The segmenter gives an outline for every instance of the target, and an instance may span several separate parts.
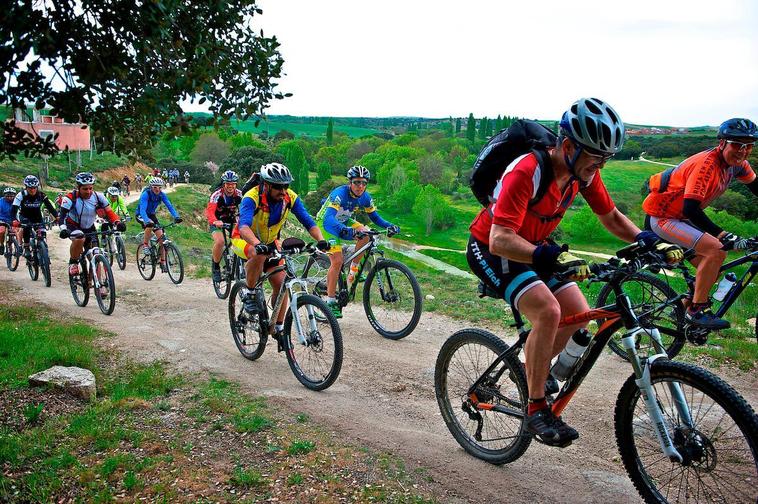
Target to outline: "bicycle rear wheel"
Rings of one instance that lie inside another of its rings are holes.
[[[670,461],[663,453],[657,437],[655,420],[649,414],[633,375],[627,380],[618,396],[615,411],[615,433],[622,461],[631,480],[644,500],[649,503],[711,502],[726,503],[758,502],[758,419],[752,409],[734,389],[710,372],[692,365],[668,360],[656,360],[652,365],[650,374],[656,401],[662,411],[665,424],[674,446],[684,459],[683,463]],[[691,426],[685,421],[672,392],[675,384],[679,385],[692,421]]]
[[[78,306],[83,307],[87,305],[89,298],[89,285],[88,276],[86,270],[86,264],[84,261],[80,261],[80,274],[75,276],[69,275],[69,279],[70,289],[75,302]]]
[[[422,308],[422,300],[420,288],[418,282],[408,267],[395,260],[380,259],[368,274],[363,292],[363,303],[367,318],[372,327],[381,335],[386,338],[396,340],[406,337],[414,330],[420,319]]]
[[[213,281],[213,287],[216,294],[219,299],[226,299],[229,294],[233,281],[233,276],[234,272],[226,254],[223,254],[219,265],[221,277],[221,281],[219,282]],[[212,263],[211,267],[213,267]]]
[[[36,260],[43,275],[44,283],[46,287],[51,287],[51,280],[50,265],[48,248],[46,242],[42,241],[38,243],[36,252],[37,256]]]
[[[235,283],[230,292],[228,308],[228,313],[231,331],[235,344],[240,352],[246,359],[255,360],[259,358],[264,352],[268,336],[266,330],[261,323],[259,314],[250,314],[244,310],[243,299],[244,290],[246,286],[243,280]]]
[[[138,270],[143,279],[149,281],[154,277],[156,270],[156,259],[152,249],[141,242],[137,249],[136,262]]]
[[[117,263],[120,270],[125,270],[126,264],[126,254],[125,245],[122,237],[117,235],[116,240],[116,251]]]
[[[434,389],[442,417],[455,440],[470,454],[491,464],[504,464],[514,461],[524,453],[532,441],[532,437],[526,430],[526,408],[529,397],[525,376],[520,362],[514,357],[507,358],[496,370],[502,370],[502,365],[507,368],[497,377],[491,377],[482,382],[475,391],[476,401],[485,407],[477,407],[469,396],[468,390],[502,352],[508,350],[508,345],[492,333],[478,329],[464,329],[454,334],[442,345],[434,371]],[[494,411],[493,406],[501,407],[510,413]]]
[[[115,287],[115,282],[110,262],[102,255],[96,255],[95,260],[96,271],[93,274],[93,278],[97,278],[100,284],[99,288],[93,284],[96,299],[99,307],[103,314],[108,315],[112,314],[115,307],[116,296]]]
[[[20,251],[19,246],[14,236],[12,239],[6,241],[6,248],[5,252],[6,264],[10,271],[16,271],[19,261],[19,255]],[[7,233],[12,233],[12,229],[8,229]]]
[[[180,284],[183,280],[184,274],[183,261],[180,253],[177,247],[172,242],[164,245],[166,253],[166,264],[169,277],[174,284]]]
[[[667,305],[663,304],[668,300],[676,298],[677,294],[666,282],[655,276],[645,272],[640,272],[632,275],[624,280],[621,285],[623,292],[629,296],[642,327],[649,328],[655,327],[659,329],[661,339],[669,358],[673,358],[681,351],[686,339],[683,331],[684,315],[684,307],[680,301]],[[649,335],[641,332],[636,343],[638,355],[643,358],[655,353]],[[601,307],[615,302],[615,295],[610,284],[605,284],[598,294],[596,307]],[[624,359],[629,360],[621,342],[624,332],[618,331],[609,341],[608,345],[613,352]],[[597,320],[598,325],[602,324],[602,320]]]

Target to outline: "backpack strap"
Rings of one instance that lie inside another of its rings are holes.
[[[529,202],[528,207],[531,207],[535,205],[543,198],[554,179],[554,173],[550,157],[547,151],[543,149],[538,149],[536,148],[531,151],[535,156],[538,162],[540,169],[540,180],[534,197]]]

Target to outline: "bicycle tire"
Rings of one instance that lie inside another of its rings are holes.
[[[148,281],[152,280],[155,275],[156,269],[156,263],[155,256],[152,249],[143,243],[140,243],[137,249],[136,260],[137,268],[143,279]],[[145,255],[144,251],[147,247],[149,253]]]
[[[646,272],[638,272],[624,279],[621,284],[622,289],[630,298],[641,325],[648,328],[652,325],[658,328],[668,357],[673,359],[683,348],[686,338],[683,330],[684,316],[684,307],[680,301],[668,307],[652,308],[657,304],[661,304],[668,299],[676,298],[677,294],[664,280]],[[606,283],[598,293],[596,307],[600,307],[613,303],[615,296],[611,285]],[[608,346],[615,354],[628,361],[626,352],[621,343],[623,332],[617,332],[609,341]],[[652,349],[652,344],[647,334],[641,331],[640,338],[637,342],[637,350],[641,358],[645,358]],[[650,312],[649,316],[642,316],[642,312]],[[598,327],[602,324],[603,320],[597,320]]]
[[[249,360],[255,360],[259,358],[263,355],[267,341],[267,337],[260,323],[256,318],[252,318],[243,309],[241,290],[247,285],[242,281],[234,283],[229,296],[228,311],[230,326],[234,342],[242,356]]]
[[[121,236],[116,236],[117,259],[117,263],[120,270],[125,270],[126,264],[126,251],[125,244]]]
[[[95,275],[101,265],[104,273],[104,278],[98,278],[101,286],[99,289],[93,286],[95,292],[95,296],[99,307],[102,313],[106,315],[111,315],[115,307],[116,296],[115,285],[115,281],[110,262],[102,255],[95,256],[95,266],[96,270]],[[101,291],[105,288],[105,294]]]
[[[27,267],[30,277],[32,281],[36,281],[39,277],[39,265],[37,261],[36,254],[36,244],[33,249],[30,243],[30,258],[26,260]]]
[[[221,282],[212,281],[215,294],[220,299],[226,299],[228,296],[232,287],[234,272],[226,254],[223,254],[219,265],[221,276]],[[211,264],[211,268],[213,268],[213,264]]]
[[[628,378],[618,396],[615,409],[615,433],[622,462],[632,482],[646,503],[709,502],[757,502],[758,493],[758,419],[750,406],[734,389],[712,373],[693,365],[662,359],[655,361],[650,368],[650,378],[655,388],[656,400],[662,410],[674,445],[683,456],[687,457],[686,464],[671,462],[662,453],[651,418],[648,414],[633,375]],[[671,395],[662,383],[673,382],[681,384],[683,394],[689,405],[694,428],[683,425]],[[650,446],[650,458],[656,459],[647,466],[646,446]],[[666,484],[679,483],[679,488],[672,489]],[[723,493],[715,498],[708,498],[710,493]],[[724,490],[731,495],[723,495]]]
[[[113,244],[111,241],[110,236],[103,234],[102,239],[107,243],[107,247],[102,248],[104,254],[107,258],[110,265],[113,266],[117,261],[116,252],[113,248]],[[107,253],[106,251],[107,248]]]
[[[305,342],[301,343],[297,335],[293,335],[293,314],[291,309],[287,311],[284,327],[284,336],[286,340],[286,354],[289,365],[297,380],[308,389],[318,391],[327,389],[334,383],[340,374],[343,358],[343,342],[340,328],[336,318],[325,302],[316,296],[308,294],[300,294],[297,298],[297,305],[296,310],[301,323],[306,329]],[[302,307],[306,307],[305,316],[300,317]],[[309,326],[312,314],[315,327]],[[327,326],[332,335],[325,335]],[[321,312],[319,317],[315,316],[315,311]],[[312,307],[309,312],[308,306]]]
[[[464,450],[475,457],[495,465],[512,462],[520,457],[530,445],[532,437],[526,430],[526,411],[528,400],[528,388],[523,368],[515,356],[508,357],[504,363],[509,369],[501,375],[499,383],[481,386],[478,394],[480,402],[494,402],[522,412],[523,416],[519,418],[494,411],[479,410],[480,421],[473,417],[464,409],[468,401],[468,389],[486,370],[496,357],[509,348],[507,344],[492,333],[478,329],[465,329],[457,332],[445,341],[437,357],[435,368],[435,393],[442,417],[452,435]],[[476,439],[477,431],[486,435],[489,439]]]
[[[46,242],[42,241],[37,243],[37,261],[43,277],[45,287],[51,287],[51,279],[50,264],[48,248]]]
[[[394,340],[399,340],[409,335],[415,328],[419,322],[422,310],[422,297],[420,287],[415,277],[409,268],[398,261],[387,259],[379,259],[369,272],[363,290],[363,303],[365,312],[371,326],[383,337]],[[390,329],[386,321],[380,322],[381,312],[387,312],[385,318],[389,319],[392,314],[399,322]],[[384,307],[376,310],[380,301],[390,304],[390,308]],[[391,292],[383,292],[387,282],[392,284]],[[402,285],[397,281],[403,278],[407,279],[409,285]],[[380,288],[375,292],[371,292],[375,284]],[[392,270],[399,270],[395,273],[391,273]],[[403,315],[409,313],[409,317]]]
[[[183,260],[178,248],[173,243],[169,243],[164,245],[166,253],[166,264],[169,277],[173,283],[178,285],[183,281],[184,275],[184,271]]]
[[[88,304],[89,296],[89,287],[88,278],[84,261],[80,261],[80,274],[74,277],[74,276],[69,275],[69,283],[71,292],[75,302],[79,307],[84,307]]]
[[[11,271],[15,271],[18,267],[19,259],[19,246],[14,235],[11,239],[6,242],[6,249],[5,253],[6,261],[7,268]],[[12,233],[13,231],[9,229],[7,232]]]

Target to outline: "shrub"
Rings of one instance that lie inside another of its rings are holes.
[[[420,217],[424,222],[426,230],[426,235],[430,235],[433,229],[446,229],[452,226],[455,221],[455,212],[445,199],[439,189],[431,185],[426,185],[416,198],[413,208],[413,213]]]

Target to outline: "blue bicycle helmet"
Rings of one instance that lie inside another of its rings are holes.
[[[39,187],[40,183],[39,179],[37,177],[32,175],[29,175],[24,178],[24,185],[28,188],[34,188]]]
[[[355,165],[350,168],[347,173],[347,178],[351,180],[354,178],[365,178],[366,180],[370,180],[371,176],[369,169],[363,166],[359,165]]]
[[[758,128],[754,122],[748,119],[742,118],[731,118],[721,124],[719,128],[717,137],[720,139],[758,139]]]
[[[221,177],[221,181],[224,183],[234,183],[238,182],[239,178],[238,174],[232,170],[228,170],[223,173]]]

